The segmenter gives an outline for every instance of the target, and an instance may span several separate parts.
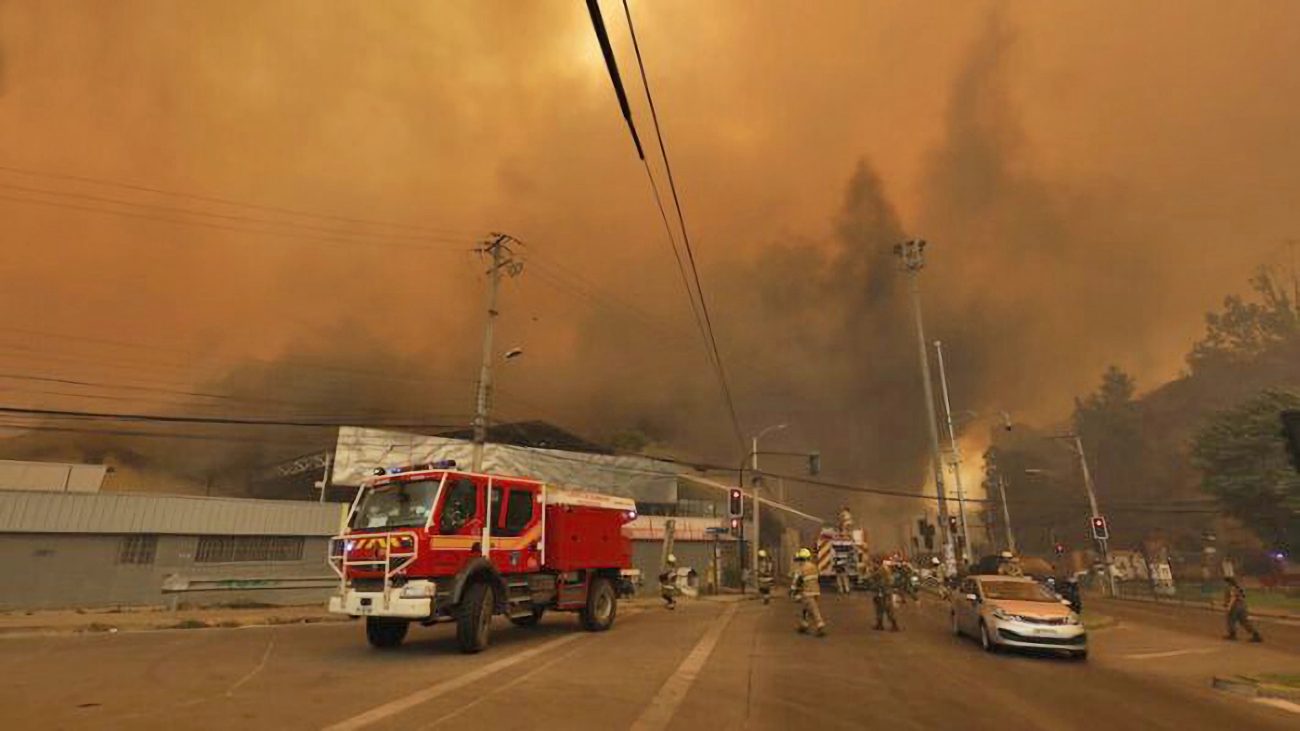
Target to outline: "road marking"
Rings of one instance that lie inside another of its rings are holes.
[[[225,693],[225,697],[233,697],[234,693],[242,686],[263,670],[267,663],[274,647],[274,635],[272,635],[260,660],[252,670],[227,689]]]
[[[383,704],[353,717],[326,727],[323,731],[355,731],[398,714],[463,687],[502,670],[538,656],[586,636],[586,633],[571,633],[531,649],[501,659],[443,683],[435,685]]]
[[[1170,651],[1132,654],[1124,655],[1125,659],[1132,659],[1139,660],[1165,658],[1197,654],[1208,654],[1218,652],[1223,648],[1215,647],[1203,647]]]
[[[555,664],[567,659],[582,648],[573,648],[507,683],[481,694],[472,701],[444,715],[421,727],[422,731],[435,728],[448,720],[457,716],[489,700],[495,695],[527,681],[533,677],[545,671]]]
[[[693,649],[663,685],[638,718],[630,727],[630,731],[658,731],[667,727],[720,638],[722,633],[737,611],[738,604],[732,602],[719,618],[715,620]]]
[[[1282,699],[1272,698],[1253,698],[1253,702],[1270,706],[1294,713],[1300,714],[1300,704]]]

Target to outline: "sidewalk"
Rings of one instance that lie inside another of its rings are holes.
[[[1224,610],[1221,604],[1208,602],[1191,602],[1174,599],[1157,599],[1136,596],[1106,597],[1090,593],[1089,598],[1145,604],[1173,608],[1188,608],[1214,612],[1222,614]],[[1275,619],[1300,622],[1300,613],[1281,610],[1268,607],[1258,608],[1248,600],[1248,604],[1251,617]]]
[[[212,627],[233,627],[349,621],[346,617],[329,614],[323,605],[279,606],[248,608],[224,608],[220,607],[172,611],[158,608],[11,611],[0,613],[0,637],[17,635],[103,632],[107,633],[169,629],[198,629]]]

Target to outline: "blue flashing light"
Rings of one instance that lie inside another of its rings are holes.
[[[390,467],[388,470],[388,474],[399,474],[403,471],[401,467]]]
[[[450,469],[456,467],[457,463],[454,459],[445,459],[436,461],[431,464],[431,469]]]

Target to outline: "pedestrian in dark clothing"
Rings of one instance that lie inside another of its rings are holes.
[[[1252,642],[1262,642],[1262,637],[1251,622],[1249,616],[1244,589],[1240,586],[1234,577],[1227,577],[1224,598],[1226,612],[1227,634],[1225,639],[1232,640],[1237,640],[1236,630],[1238,624],[1250,633]]]

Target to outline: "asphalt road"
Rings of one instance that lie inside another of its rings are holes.
[[[765,608],[756,602],[687,602],[675,613],[656,608],[624,613],[609,633],[581,633],[570,615],[548,615],[536,629],[517,629],[501,621],[488,651],[472,657],[456,653],[449,626],[413,630],[405,645],[391,652],[368,648],[357,623],[10,638],[0,640],[0,727],[7,729],[465,729],[862,729],[1262,729],[1300,729],[1300,715],[1210,689],[1209,678],[1218,670],[1300,669],[1294,648],[1228,643],[1213,635],[1129,619],[1093,633],[1089,662],[984,653],[972,642],[951,637],[946,628],[946,608],[936,601],[903,609],[904,632],[872,632],[865,597],[829,598],[824,601],[832,632],[823,640],[795,633],[794,606],[782,599]]]

